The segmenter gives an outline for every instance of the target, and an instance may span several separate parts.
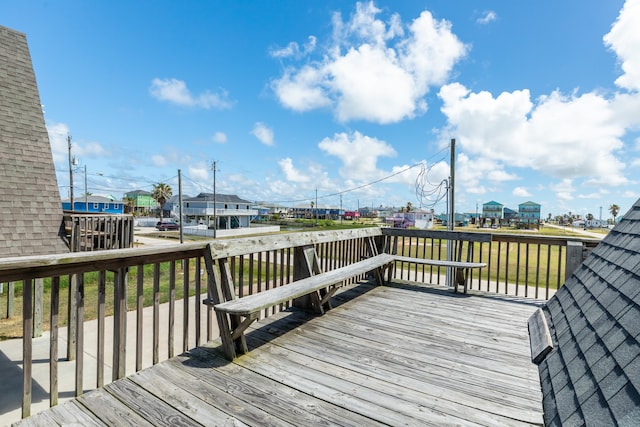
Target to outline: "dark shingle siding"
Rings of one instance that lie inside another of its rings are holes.
[[[546,425],[640,425],[640,276],[640,199],[566,283],[544,307],[555,347],[539,366]]]
[[[62,210],[50,146],[26,38],[22,33],[0,26],[0,180],[3,184],[0,205],[2,216],[0,231],[0,257],[69,252],[61,236]]]

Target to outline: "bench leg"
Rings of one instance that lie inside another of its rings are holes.
[[[457,292],[458,286],[459,286],[463,287],[463,291],[466,295],[467,291],[467,273],[466,269],[460,268],[456,268],[455,271],[454,288],[454,292]]]
[[[223,347],[223,350],[228,361],[232,361],[236,356],[235,345],[232,338],[230,326],[227,314],[220,312],[216,311],[216,315],[220,331],[220,335]]]
[[[241,322],[240,316],[235,316],[230,316],[231,320],[231,327],[234,332],[234,336],[232,336],[236,351],[242,354],[248,353],[248,349],[245,336],[243,331],[253,322],[253,318],[247,318],[246,322]],[[240,335],[235,338],[236,332],[234,331],[238,331]]]

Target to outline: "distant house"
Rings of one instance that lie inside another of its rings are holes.
[[[346,220],[358,220],[360,217],[360,212],[358,211],[344,211],[344,213],[343,218]]]
[[[413,227],[423,229],[430,229],[433,227],[435,216],[433,211],[427,211],[415,210],[417,211],[401,212],[394,213],[393,216],[384,218],[386,224],[395,228],[406,228]]]
[[[115,200],[102,196],[95,196],[91,195],[86,197],[76,198],[74,200],[73,209],[71,209],[71,204],[69,199],[63,200],[62,203],[62,209],[65,211],[70,211],[72,210],[77,213],[124,214],[124,202]]]
[[[320,205],[312,207],[309,205],[304,204],[292,207],[290,214],[293,218],[301,218],[312,219],[316,218],[321,219],[339,219],[345,211],[337,207],[325,205],[325,206]]]
[[[134,202],[134,212],[143,213],[147,213],[154,210],[158,208],[157,201],[152,197],[152,193],[147,191],[141,190],[136,190],[124,194],[124,199],[132,199]]]
[[[518,211],[516,211],[506,207],[504,207],[503,212],[503,219],[507,222],[518,219]]]
[[[252,202],[242,199],[236,195],[216,194],[214,204],[214,195],[211,193],[200,193],[197,197],[183,198],[183,213],[186,223],[195,222],[208,225],[210,228],[214,228],[215,221],[215,229],[220,229],[222,230],[249,227],[251,220],[258,215],[258,210],[251,208]]]
[[[540,219],[541,205],[533,202],[529,201],[518,205],[518,220],[520,223],[531,224],[540,224]]]
[[[504,205],[499,203],[495,201],[489,201],[491,202],[484,203],[482,209],[482,217],[486,219],[491,219],[498,220],[503,218],[503,213]]]
[[[456,213],[455,212],[454,217],[455,226],[467,226],[469,223],[470,219],[468,215],[466,214],[460,213]],[[447,214],[440,214],[442,215],[438,215],[436,219],[444,226],[447,226],[448,222],[448,218],[449,219]]]

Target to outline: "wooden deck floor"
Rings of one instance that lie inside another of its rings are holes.
[[[384,287],[359,286],[337,295],[335,308],[320,318],[296,311],[280,313],[258,324],[247,336],[251,352],[230,363],[224,359],[216,344],[194,350],[22,421],[21,425],[48,425],[73,422],[83,425],[198,425],[305,426],[328,425],[361,426],[394,425],[473,425],[494,426],[542,425],[542,401],[537,369],[530,361],[526,321],[536,308],[535,303],[517,298],[475,293],[465,296],[440,288],[402,284]]]

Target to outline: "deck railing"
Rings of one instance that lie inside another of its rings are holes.
[[[71,252],[93,251],[97,250],[129,248],[133,246],[133,239],[134,223],[132,215],[105,214],[93,213],[77,213],[65,212],[64,219],[64,224]]]
[[[366,240],[374,237],[379,248],[405,255],[445,259],[448,244],[457,249],[452,256],[486,262],[488,267],[472,278],[472,288],[546,298],[550,290],[562,283],[565,272],[574,267],[578,246],[581,260],[583,248],[596,242],[555,238],[547,239],[508,235],[493,235],[490,242],[480,242],[470,233],[366,228],[340,231],[294,233],[154,247],[0,259],[0,283],[12,283],[23,300],[19,308],[22,312],[23,358],[23,386],[22,417],[28,417],[31,412],[32,362],[32,330],[41,317],[50,329],[50,404],[58,404],[58,366],[59,328],[66,325],[68,335],[66,357],[75,361],[75,396],[83,393],[83,383],[87,376],[94,376],[96,388],[105,385],[105,328],[108,316],[113,316],[112,374],[110,379],[115,380],[133,372],[126,372],[126,357],[133,352],[126,349],[126,333],[127,311],[136,311],[135,370],[143,368],[143,334],[152,334],[152,365],[174,356],[175,341],[180,339],[183,352],[216,337],[211,308],[202,305],[207,279],[202,258],[210,242],[214,259],[229,257],[238,295],[242,296],[285,285],[294,280],[297,248],[311,244],[315,245],[323,272],[347,265],[368,256]],[[443,283],[444,270],[416,265],[400,265],[395,270],[396,279]],[[84,323],[87,318],[97,318],[97,372],[85,373],[83,357],[85,350]],[[34,284],[38,280],[46,290],[42,313],[34,313]],[[152,306],[152,331],[143,331],[143,306]],[[175,327],[176,308],[180,303],[182,310],[181,331]],[[168,318],[159,319],[161,302],[169,302]],[[166,350],[160,348],[160,334],[166,334],[168,343]],[[286,306],[265,310],[265,317]],[[201,328],[202,316],[206,316],[206,331]],[[161,319],[167,326],[160,328]]]
[[[470,272],[470,289],[542,299],[549,299],[598,243],[597,239],[571,237],[558,237],[495,233],[487,241],[485,233],[448,232],[427,230],[402,230],[390,229],[383,229],[383,233],[389,237],[389,247],[397,253],[407,256],[435,259],[447,259],[447,246],[451,245],[452,259],[487,263],[488,267]],[[395,278],[439,284],[445,284],[445,268],[403,263],[403,267],[396,269]]]

